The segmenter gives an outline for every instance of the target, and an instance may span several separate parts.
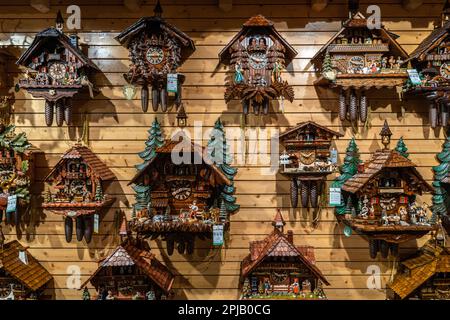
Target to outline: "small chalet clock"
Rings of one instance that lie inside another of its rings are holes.
[[[249,19],[243,26],[241,30],[219,54],[220,61],[230,66],[230,70],[233,74],[230,81],[227,84],[225,95],[226,102],[236,99],[240,100],[242,104],[244,114],[248,114],[251,108],[256,115],[261,111],[265,114],[268,114],[270,102],[275,99],[280,99],[281,105],[284,98],[292,102],[294,98],[294,93],[293,89],[287,82],[282,80],[281,73],[284,68],[290,63],[297,54],[296,50],[278,33],[272,22],[260,15]]]
[[[154,10],[154,16],[142,18],[119,34],[115,39],[129,50],[131,59],[131,65],[129,71],[123,76],[129,84],[141,86],[141,103],[143,111],[146,112],[148,108],[149,98],[149,86],[151,90],[152,107],[155,112],[161,107],[162,112],[167,112],[169,93],[173,93],[175,97],[175,104],[177,108],[180,106],[182,97],[181,86],[185,79],[184,75],[178,73],[178,69],[184,62],[195,50],[195,46],[193,42],[186,34],[167,22],[162,17],[162,9],[158,0]]]
[[[27,68],[26,76],[19,80],[18,87],[27,90],[33,97],[45,99],[45,121],[48,127],[53,124],[54,113],[56,113],[56,122],[58,126],[62,126],[64,122],[69,126],[72,122],[72,97],[79,92],[84,87],[88,87],[91,97],[93,96],[93,84],[89,81],[88,76],[91,70],[98,70],[94,63],[80,50],[78,43],[78,37],[75,35],[68,36],[63,33],[64,21],[59,11],[56,21],[56,27],[52,27],[44,30],[37,34],[28,49],[24,52],[16,63]]]

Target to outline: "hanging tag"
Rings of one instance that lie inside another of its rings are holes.
[[[213,225],[213,245],[216,246],[222,246],[224,241],[223,225],[221,224],[217,224]]]
[[[336,164],[338,160],[338,152],[334,147],[330,152],[330,160],[332,164]]]
[[[421,85],[422,83],[419,75],[417,70],[415,69],[409,69],[407,70],[408,74],[410,80],[413,85]]]
[[[19,250],[19,260],[24,264],[28,264],[28,262],[27,255],[25,250],[21,250],[20,252]]]
[[[10,195],[12,196],[8,196],[7,206],[6,213],[11,213],[16,212],[17,204],[17,195]]]
[[[330,188],[329,191],[329,205],[333,206],[340,205],[341,205],[341,189],[339,188]]]
[[[94,233],[98,234],[99,232],[99,214],[94,214]]]
[[[167,92],[172,93],[177,93],[178,89],[178,74],[174,73],[176,74],[167,74]]]

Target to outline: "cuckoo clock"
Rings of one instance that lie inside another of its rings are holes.
[[[345,234],[350,235],[352,229],[359,233],[368,237],[371,257],[376,258],[378,250],[385,259],[391,251],[394,256],[398,254],[398,245],[409,240],[420,238],[437,227],[435,214],[430,216],[427,203],[419,203],[417,196],[427,192],[433,192],[433,188],[427,183],[418,171],[415,164],[408,158],[408,154],[404,152],[404,143],[399,143],[395,149],[389,149],[390,138],[392,134],[386,122],[381,132],[381,141],[384,146],[382,150],[377,150],[367,162],[359,164],[356,172],[351,168],[355,163],[359,163],[356,153],[347,153],[341,172],[341,176],[336,179],[332,186],[341,188],[341,204],[337,206],[336,213],[337,219],[346,225]]]
[[[290,190],[292,207],[297,208],[299,188],[301,191],[301,201],[303,207],[308,207],[308,202],[313,208],[318,208],[318,200],[327,175],[335,171],[337,167],[337,153],[336,149],[330,150],[333,137],[342,137],[342,134],[334,131],[310,121],[300,123],[280,135],[280,143],[285,146],[285,151],[280,155],[281,173],[291,179],[291,185]]]
[[[83,236],[88,244],[91,240],[94,229],[94,222],[104,207],[111,205],[115,199],[105,194],[106,186],[106,182],[115,179],[115,175],[88,147],[82,146],[77,144],[67,151],[61,158],[45,179],[45,182],[49,183],[51,187],[44,193],[44,202],[42,207],[55,213],[64,216],[65,224],[65,234],[67,243],[72,240],[73,226],[73,220],[76,220],[76,236],[78,241],[82,241]]]
[[[45,289],[49,287],[49,284],[53,278],[47,270],[27,251],[28,247],[24,247],[16,240],[0,245],[0,300],[34,300],[39,299],[45,300],[52,297],[44,295]]]
[[[408,75],[407,70],[402,66],[408,57],[406,52],[396,41],[397,36],[387,30],[382,26],[378,29],[369,29],[367,20],[362,14],[358,12],[345,21],[340,31],[333,36],[317,53],[312,60],[317,70],[321,71],[320,78],[313,83],[318,86],[325,86],[339,89],[339,117],[341,121],[348,120],[354,124],[359,118],[362,122],[366,122],[368,113],[368,104],[366,91],[370,89],[393,88],[401,88]]]
[[[412,65],[415,69],[410,70],[413,73],[404,86],[406,92],[413,96],[421,93],[429,102],[429,117],[430,125],[433,129],[439,126],[445,127],[448,125],[449,117],[450,97],[448,93],[450,86],[450,22],[448,19],[450,12],[448,1],[442,13],[441,26],[432,31],[411,54],[409,59]]]
[[[281,36],[275,28],[273,23],[259,14],[245,22],[241,30],[219,54],[220,61],[228,66],[233,73],[229,78],[225,95],[226,102],[236,99],[241,101],[244,114],[248,114],[251,107],[256,115],[261,111],[267,115],[271,100],[278,99],[286,99],[292,102],[294,98],[294,90],[287,82],[282,80],[281,72],[294,58],[297,54],[296,50]]]
[[[154,10],[154,16],[142,18],[119,34],[116,38],[118,42],[129,50],[129,54],[131,61],[130,69],[124,76],[125,80],[132,85],[137,85],[141,86],[141,102],[143,111],[146,112],[148,108],[149,92],[149,86],[151,90],[152,108],[156,112],[160,106],[164,113],[168,107],[168,99],[169,95],[174,95],[176,107],[178,108],[181,103],[182,95],[182,84],[186,77],[176,71],[195,50],[195,46],[192,40],[184,33],[174,26],[170,24],[161,17],[162,11],[159,0]]]
[[[80,288],[86,290],[89,283],[97,290],[97,300],[161,300],[166,299],[172,296],[172,285],[174,280],[174,276],[167,267],[160,262],[151,251],[146,241],[129,238],[119,246],[109,255],[105,258],[99,261],[99,265],[97,270],[92,275]],[[83,296],[87,295],[83,292]]]
[[[93,85],[88,78],[90,71],[98,69],[94,63],[80,50],[78,43],[78,38],[75,34],[68,36],[63,33],[63,28],[64,22],[59,11],[56,21],[56,27],[51,27],[42,31],[36,35],[32,43],[19,59],[16,63],[27,68],[25,77],[19,80],[18,87],[26,90],[35,98],[43,98],[45,101],[45,119],[47,126],[51,126],[53,122],[53,114],[56,113],[56,122],[58,126],[62,126],[64,121],[69,126],[72,122],[72,97],[79,92],[84,87],[88,87],[91,97],[93,97]]]
[[[160,237],[167,242],[167,251],[171,256],[176,244],[178,252],[192,254],[194,249],[194,242],[196,235],[201,239],[212,238],[214,230],[218,229],[222,236],[220,241],[223,242],[223,232],[229,228],[229,215],[240,207],[235,203],[233,178],[237,170],[226,163],[215,164],[214,154],[209,151],[216,149],[215,143],[223,142],[224,133],[222,124],[219,120],[216,124],[218,134],[223,138],[211,139],[207,149],[193,143],[183,134],[179,135],[180,141],[172,140],[165,141],[159,136],[149,137],[149,141],[159,141],[159,143],[142,153],[154,155],[137,167],[139,171],[131,181],[136,194],[136,203],[134,207],[133,219],[129,222],[130,230],[143,237],[150,237],[154,239]],[[149,133],[158,135],[159,123],[155,121]],[[179,159],[172,159],[175,155],[180,155]],[[221,143],[217,148],[224,148]]]
[[[283,229],[285,224],[279,208],[273,222],[274,230],[264,240],[254,241],[250,242],[250,252],[241,263],[241,299],[327,299],[321,284],[329,285],[330,284],[316,265],[314,251],[314,247],[308,246],[296,246],[294,242],[292,229],[285,233]]]

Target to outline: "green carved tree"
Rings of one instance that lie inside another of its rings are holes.
[[[232,213],[239,209],[240,205],[236,204],[236,197],[232,195],[235,193],[234,178],[237,173],[237,169],[229,165],[231,164],[232,158],[229,152],[229,147],[227,143],[223,124],[222,123],[219,118],[215,123],[214,128],[211,134],[210,139],[207,145],[207,156],[210,161],[217,166],[222,173],[231,181],[231,185],[225,185],[220,187],[220,203],[219,207],[226,210],[227,213]],[[223,214],[221,211],[221,219]]]
[[[432,222],[437,222],[437,216],[440,216],[444,225],[448,225],[450,221],[447,212],[448,208],[450,208],[450,200],[445,185],[441,182],[449,175],[450,165],[450,136],[449,136],[443,146],[443,150],[437,155],[437,159],[439,160],[440,164],[432,168],[434,173],[434,180],[432,184],[435,191],[432,200],[433,205],[432,208],[433,215],[432,216]]]
[[[142,170],[148,163],[150,161],[155,157],[156,153],[156,149],[164,145],[164,138],[161,129],[160,124],[156,117],[152,124],[150,129],[147,131],[149,134],[147,141],[145,143],[145,150],[139,153],[139,156],[144,162],[135,166],[137,170]]]
[[[134,208],[136,211],[140,211],[146,208],[148,208],[151,200],[150,197],[150,186],[142,185],[143,184],[139,184],[132,187],[135,192],[135,197],[136,203],[134,204]]]
[[[90,300],[91,298],[90,294],[87,288],[85,287],[83,290],[82,295],[82,299],[85,300]]]
[[[405,144],[402,136],[398,141],[395,150],[398,152],[403,156],[406,158],[410,157],[409,156],[409,153],[407,153],[408,149]]]
[[[104,196],[102,188],[100,181],[97,181],[97,183],[95,193],[95,201],[100,202],[104,200]]]
[[[358,166],[361,162],[359,152],[359,150],[353,137],[346,150],[346,153],[343,164],[340,168],[340,175],[335,179],[331,185],[331,187],[336,188],[342,188],[345,182],[356,174],[358,169]],[[341,214],[346,214],[346,205],[343,198],[341,201],[341,205],[336,206],[336,213]]]
[[[324,73],[328,72],[333,71],[332,63],[330,55],[328,52],[326,52],[323,63],[322,68],[322,73]]]

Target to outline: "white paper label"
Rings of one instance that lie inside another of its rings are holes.
[[[332,164],[336,164],[338,160],[338,151],[336,149],[332,149],[330,152],[330,160]]]
[[[7,213],[11,213],[16,211],[17,203],[17,195],[10,195],[12,196],[8,196],[7,208],[6,211]]]
[[[415,69],[409,69],[407,70],[409,77],[410,81],[411,79],[412,84],[417,85],[421,85],[421,80],[417,70]]]
[[[223,233],[223,225],[219,224],[215,225],[213,225],[213,245],[215,246],[219,246],[223,245],[224,238]]]
[[[94,233],[98,234],[99,232],[99,216],[98,214],[94,214]]]
[[[333,206],[334,205],[341,205],[341,189],[339,188],[330,188],[329,197],[329,204]]]
[[[167,77],[167,92],[176,93],[177,93],[178,89],[178,74],[168,74]]]
[[[19,251],[19,259],[22,263],[27,264],[28,264],[28,261],[26,251]]]

